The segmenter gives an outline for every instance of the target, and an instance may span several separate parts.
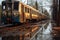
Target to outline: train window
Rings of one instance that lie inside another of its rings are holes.
[[[31,9],[29,9],[29,13],[31,13]]]
[[[25,12],[28,12],[29,14],[29,8],[25,7]]]
[[[10,13],[9,11],[8,16],[11,16],[11,12]]]
[[[18,10],[19,4],[19,2],[14,2],[14,10]]]
[[[5,8],[5,6],[3,6],[3,11]]]
[[[29,7],[28,9],[28,14],[29,12]]]
[[[34,14],[34,11],[33,12]]]
[[[10,13],[9,11],[8,16],[11,16],[11,12]]]
[[[32,10],[30,12],[32,15]]]
[[[24,12],[24,5],[22,5],[22,12]]]
[[[5,10],[6,8],[6,3],[4,2],[2,2],[2,10]]]
[[[30,10],[31,15],[32,14],[32,10]]]
[[[33,13],[33,10],[30,12]]]
[[[34,14],[37,14],[35,13],[37,12],[33,11]]]
[[[3,15],[5,15],[6,17],[7,14],[4,10],[2,14]]]
[[[34,13],[35,14],[36,14],[35,10]]]
[[[27,8],[25,6],[25,12],[27,12]]]
[[[12,8],[12,3],[9,3],[8,6],[8,10],[11,10]]]
[[[16,16],[16,13],[14,13],[14,16]]]

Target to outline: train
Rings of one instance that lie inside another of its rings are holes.
[[[23,3],[18,1],[10,2],[2,1],[2,11],[1,15],[3,15],[1,17],[2,23],[6,24],[13,23],[13,24],[16,23],[24,23],[32,21],[37,21],[42,20],[47,18],[47,16],[45,14],[41,13],[39,13],[41,12],[32,7]]]

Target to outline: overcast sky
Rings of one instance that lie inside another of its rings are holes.
[[[0,0],[0,4],[1,6],[1,2],[4,0]],[[21,0],[24,2],[26,0]]]
[[[1,2],[4,0],[0,0],[0,5],[1,3]]]

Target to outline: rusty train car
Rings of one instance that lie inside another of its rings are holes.
[[[48,18],[47,17],[45,14],[41,13],[37,10],[34,8],[30,6],[25,4],[18,1],[10,2],[3,1],[2,4],[2,12],[1,16],[2,14],[1,18],[3,19],[1,19],[4,24],[7,23],[25,23],[33,20],[38,21],[44,19]]]

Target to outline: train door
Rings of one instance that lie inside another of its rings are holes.
[[[3,24],[5,24],[7,22],[6,17],[7,19],[6,7],[6,2],[4,0],[2,3],[2,12],[1,16],[2,14],[1,19]]]
[[[7,23],[12,23],[12,3],[7,3],[6,6],[7,4],[7,9],[6,7],[7,13]]]
[[[7,23],[11,23],[11,19],[12,13],[12,3],[8,3],[5,1],[3,1],[2,4],[2,21],[7,24]]]
[[[32,12],[31,8],[29,12],[30,14],[30,20],[32,20]]]
[[[22,12],[21,17],[21,21],[22,23],[25,22],[25,17],[24,10],[24,6],[25,5],[21,4],[21,14]]]
[[[15,0],[14,4],[13,9],[12,19],[13,23],[19,23],[19,15],[20,17],[19,12],[19,2],[16,2]]]

